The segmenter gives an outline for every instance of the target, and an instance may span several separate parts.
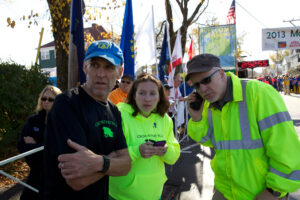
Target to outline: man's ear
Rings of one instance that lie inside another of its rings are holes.
[[[83,70],[85,74],[86,76],[87,74],[87,63],[85,62],[84,61]]]
[[[118,75],[117,79],[119,79],[123,76],[122,75],[124,68],[122,66],[118,71]]]
[[[224,69],[220,69],[220,73],[221,77],[223,80],[226,79],[226,77],[225,79],[226,75]]]

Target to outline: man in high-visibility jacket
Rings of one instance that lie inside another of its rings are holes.
[[[188,99],[188,107],[191,118],[188,125],[188,131],[191,138],[197,142],[215,148],[216,154],[211,162],[211,166],[215,174],[215,180],[214,180],[216,191],[212,199],[217,200],[227,199],[232,200],[245,200],[286,199],[286,193],[293,192],[300,188],[300,143],[292,121],[283,100],[278,92],[270,85],[255,80],[245,81],[240,79],[230,72],[226,73],[220,66],[220,61],[218,57],[210,54],[200,54],[189,61],[187,65],[188,71],[187,77],[191,80],[196,90],[204,100],[202,102],[199,110],[194,106],[190,106],[192,102],[199,101],[195,94],[191,94]]]

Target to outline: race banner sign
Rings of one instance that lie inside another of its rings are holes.
[[[235,42],[236,36],[235,31],[236,31],[234,23],[229,25],[212,26],[200,28],[199,34],[200,42],[200,48],[201,53],[208,53],[213,54],[219,57],[221,66],[229,70],[230,69],[235,69]]]
[[[274,50],[295,49],[300,49],[300,27],[288,27],[284,28],[272,28],[262,29],[262,50]]]

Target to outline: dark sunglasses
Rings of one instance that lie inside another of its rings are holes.
[[[121,83],[131,84],[131,81],[129,81],[121,80]]]
[[[54,98],[49,98],[43,97],[42,96],[41,101],[45,101],[48,100],[48,102],[53,102],[54,100]]]
[[[206,85],[210,83],[211,81],[212,76],[221,69],[217,69],[217,70],[212,73],[212,74],[207,77],[206,77],[200,81],[193,84],[193,85],[195,89],[199,89],[201,84]]]

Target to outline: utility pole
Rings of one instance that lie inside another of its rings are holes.
[[[38,61],[40,49],[43,35],[44,30],[43,26],[40,33],[39,45],[38,43],[37,55],[36,58],[35,64],[36,66]]]
[[[198,42],[198,46],[199,54],[201,54],[201,47],[200,44],[201,46],[200,39],[200,25],[203,26],[207,26],[207,25],[199,23],[194,23],[198,25],[198,36],[197,34]]]
[[[278,50],[276,50],[276,76],[278,76],[278,67],[279,59]]]
[[[283,22],[287,22],[291,23],[295,28],[297,26],[292,22],[296,21],[300,21],[300,19],[293,19],[289,20],[283,20]]]

